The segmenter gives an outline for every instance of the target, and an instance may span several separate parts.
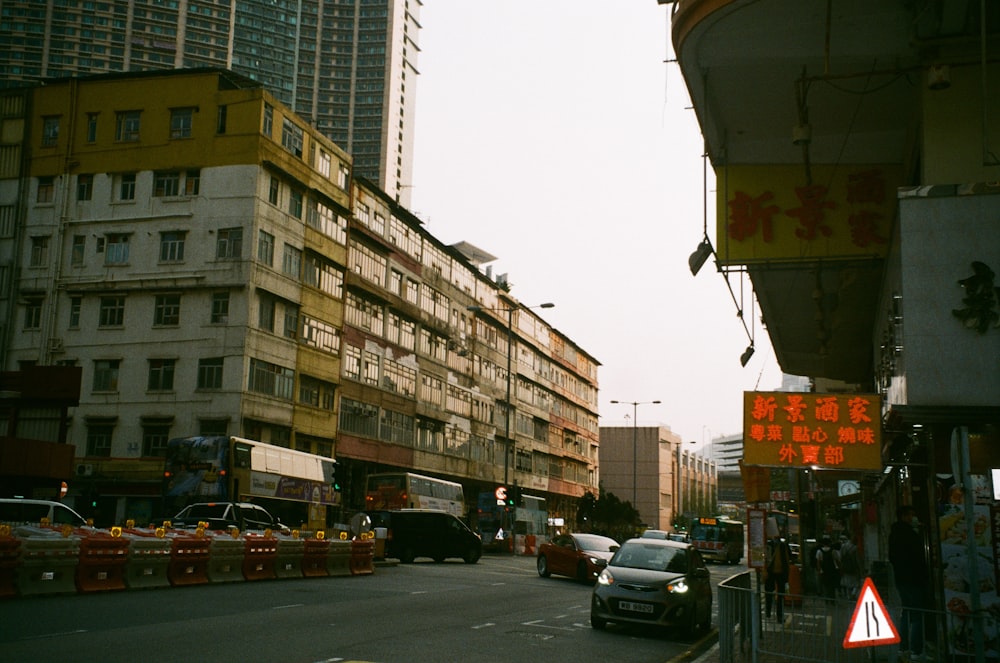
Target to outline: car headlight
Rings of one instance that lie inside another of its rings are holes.
[[[609,569],[602,570],[597,579],[597,583],[601,585],[608,586],[612,585],[614,582],[614,578],[612,574]]]
[[[685,593],[690,589],[685,580],[682,578],[667,584],[666,589],[667,593],[674,593],[681,594]]]

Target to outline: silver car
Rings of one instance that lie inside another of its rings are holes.
[[[687,635],[694,636],[710,627],[713,597],[710,574],[699,552],[688,543],[648,538],[635,538],[625,542],[599,575],[592,593],[591,608],[591,626],[596,629],[603,629],[609,622],[643,624],[682,629]]]

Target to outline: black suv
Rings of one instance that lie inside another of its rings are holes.
[[[270,529],[274,532],[288,532],[288,528],[261,506],[250,503],[217,502],[191,504],[180,511],[171,521],[171,525],[176,528],[189,529],[197,528],[199,522],[207,522],[209,529],[222,530],[234,527],[241,531],[253,531]]]
[[[401,509],[403,510],[369,512],[373,527],[386,527],[388,531],[386,557],[398,558],[403,563],[412,563],[416,557],[429,557],[436,562],[441,562],[448,558],[460,558],[471,564],[477,563],[482,554],[482,539],[457,517],[444,511],[416,509]]]

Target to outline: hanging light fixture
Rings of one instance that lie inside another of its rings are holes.
[[[740,358],[741,367],[745,367],[754,353],[755,349],[752,342],[741,355]]]
[[[706,236],[690,256],[688,262],[692,275],[696,276],[706,261],[714,252],[710,240]]]

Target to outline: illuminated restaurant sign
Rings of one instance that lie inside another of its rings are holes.
[[[717,253],[721,265],[745,264],[763,261],[793,261],[840,257],[885,257],[897,203],[897,189],[901,182],[899,166],[869,165],[812,166],[812,184],[803,181],[803,167],[771,165],[742,166],[736,165],[717,169]]]
[[[881,397],[875,394],[836,394],[789,392],[744,392],[744,424],[743,429],[744,465],[753,466],[856,470],[881,470]]]

